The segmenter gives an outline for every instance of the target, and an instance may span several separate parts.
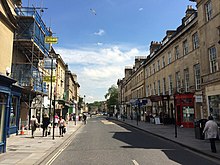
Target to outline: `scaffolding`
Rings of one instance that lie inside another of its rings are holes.
[[[43,80],[43,76],[50,74],[43,67],[44,63],[44,59],[49,57],[50,49],[50,45],[45,42],[45,36],[51,36],[52,33],[49,28],[47,28],[38,12],[40,8],[30,7],[16,7],[15,11],[17,15],[18,21],[17,23],[18,25],[14,38],[14,42],[12,70],[12,77],[17,80],[18,84],[23,87],[21,101],[24,106],[23,110],[21,110],[24,114],[23,121],[28,118],[24,115],[29,115],[28,119],[30,122],[30,119],[33,114],[33,109],[35,109],[35,113],[34,113],[37,117],[41,118],[42,115],[43,103],[42,101],[44,96],[48,95],[48,88],[47,84]],[[40,109],[41,113],[38,117],[39,112]]]
[[[16,8],[16,12],[18,16],[18,28],[15,35],[14,43],[14,47],[16,55],[21,54],[13,64],[12,69],[12,75],[18,82],[18,84],[24,87],[32,87],[33,91],[47,93],[46,84],[43,80],[43,72],[42,63],[43,59],[49,56],[49,51],[50,45],[44,42],[46,36],[52,35],[50,31],[46,26],[38,13],[36,8],[32,7],[33,8],[27,7],[20,8]]]

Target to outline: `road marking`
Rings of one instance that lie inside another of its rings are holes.
[[[132,161],[134,164],[135,165],[139,165],[137,161],[136,160],[132,160]]]
[[[57,153],[45,164],[47,165],[51,165],[58,156],[67,148],[72,141],[72,138],[68,140],[61,149],[59,149]]]
[[[115,123],[105,120],[101,120],[102,123],[105,124],[115,124]]]

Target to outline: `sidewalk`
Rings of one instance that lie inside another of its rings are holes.
[[[195,136],[195,132],[194,128],[179,128],[181,127],[177,126],[177,138],[175,138],[175,126],[173,125],[165,125],[161,124],[157,125],[156,124],[152,124],[148,122],[139,121],[137,126],[137,121],[135,120],[125,119],[125,121],[122,120],[122,119],[117,120],[121,122],[122,122],[134,127],[150,133],[157,136],[161,137],[168,140],[172,141],[181,145],[195,151],[210,157],[215,158],[220,160],[220,140],[216,141],[216,145],[217,153],[213,153],[212,154],[210,145],[209,140],[204,140],[196,139]],[[109,118],[112,119],[116,120],[118,119],[113,118]]]
[[[79,129],[82,125],[82,121],[77,121],[77,125],[76,126],[74,121],[70,121],[67,126],[67,131],[64,137],[59,137],[59,128],[55,128],[55,136],[53,141],[52,136],[52,134],[46,137],[42,137],[42,130],[41,128],[37,128],[35,132],[35,138],[31,138],[31,131],[29,130],[25,130],[25,134],[23,135],[17,135],[19,136],[14,135],[10,136],[11,137],[7,139],[7,149],[6,153],[0,154],[0,165],[16,165],[23,165],[38,164],[42,161],[50,154],[55,150],[60,147],[63,143],[69,139],[73,133]]]

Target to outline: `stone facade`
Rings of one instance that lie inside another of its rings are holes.
[[[197,11],[190,6],[187,7],[186,14],[182,20],[182,24],[175,30],[168,30],[165,36],[161,42],[152,41],[151,43],[149,56],[141,66],[135,68],[130,75],[125,73],[125,78],[120,83],[120,92],[131,90],[132,97],[129,99],[139,99],[146,98],[147,102],[144,104],[140,104],[143,110],[142,117],[145,114],[154,114],[155,116],[161,114],[162,118],[165,117],[170,119],[170,123],[176,116],[176,120],[180,122],[179,124],[186,123],[192,123],[186,126],[191,127],[194,120],[205,118],[209,115],[213,115],[217,121],[220,120],[220,109],[216,102],[220,97],[219,91],[220,79],[219,67],[220,43],[220,1],[216,0],[202,0],[197,2]],[[140,79],[138,82],[138,74],[141,78],[142,72],[144,75],[144,82]],[[127,95],[121,95],[120,100],[126,100]],[[189,103],[182,103],[187,100]],[[179,100],[181,104],[178,103]]]

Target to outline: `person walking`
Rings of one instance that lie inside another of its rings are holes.
[[[42,134],[43,137],[48,135],[48,125],[50,124],[50,120],[48,114],[44,114],[43,119],[43,126],[42,124],[43,132],[43,136]]]
[[[84,112],[83,116],[84,124],[86,124],[87,116]]]
[[[218,135],[218,126],[216,122],[214,121],[212,116],[210,116],[209,115],[208,120],[205,125],[203,132],[205,135],[205,139],[209,139],[210,141],[211,147],[211,151],[214,153],[218,152],[216,150],[215,141],[218,137],[219,133]]]
[[[59,117],[56,112],[54,119],[54,127],[56,127],[58,125]]]
[[[37,118],[36,119],[35,115],[33,115],[30,121],[32,134],[32,138],[34,138],[34,133],[39,124]]]
[[[66,125],[65,121],[62,117],[61,115],[60,118],[58,122],[59,130],[60,136],[64,137],[63,136],[63,135],[65,132],[64,133],[64,128]]]

